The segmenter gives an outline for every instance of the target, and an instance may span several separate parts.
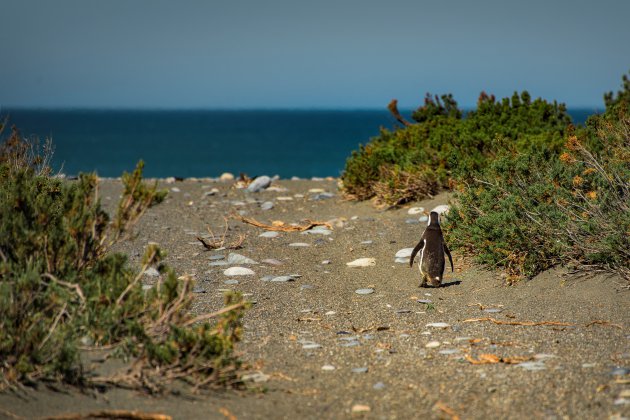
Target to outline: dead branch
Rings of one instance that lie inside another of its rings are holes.
[[[168,415],[156,413],[149,413],[132,410],[134,411],[124,410],[102,410],[100,411],[90,412],[82,414],[80,413],[72,413],[53,416],[40,417],[38,420],[79,420],[93,418],[127,419],[128,420],[172,420],[172,417]]]
[[[223,314],[231,311],[245,306],[248,302],[239,302],[241,303],[234,304],[221,309],[221,310],[208,314],[204,314],[187,321],[182,325],[185,327],[191,325],[197,322],[205,320],[216,317]]]
[[[208,225],[207,230],[211,237],[208,241],[200,237],[196,237],[197,240],[201,242],[206,249],[211,250],[215,250],[220,248],[233,249],[240,249],[242,245],[246,238],[246,236],[240,233],[237,238],[231,243],[226,245],[226,241],[228,229],[228,218],[224,218],[225,222],[225,227],[224,231],[220,237],[216,237]]]
[[[585,327],[589,327],[593,325],[600,325],[613,327],[621,329],[624,327],[618,324],[611,323],[610,321],[600,320],[594,320],[585,325],[587,326]]]
[[[392,100],[388,105],[388,109],[397,121],[406,126],[409,126],[414,125],[403,118],[399,112],[397,106],[397,99],[392,99]]]
[[[246,218],[235,213],[232,217],[244,223],[252,225],[267,230],[271,231],[290,232],[302,232],[310,229],[317,226],[324,226],[332,230],[334,229],[331,224],[327,222],[316,221],[306,220],[306,224],[299,226],[287,225],[282,222],[277,224],[267,225],[257,221],[251,218]]]
[[[524,362],[532,359],[534,357],[521,356],[506,358],[502,357],[492,354],[480,354],[478,359],[474,359],[470,354],[465,354],[465,359],[472,364],[476,365],[487,364],[495,364],[499,363],[510,364],[516,364]]]
[[[574,326],[574,324],[561,322],[549,321],[536,322],[528,321],[505,321],[497,320],[493,318],[485,317],[487,318],[479,318],[467,319],[461,322],[481,322],[486,321],[501,325],[510,325],[533,326],[549,325],[562,326]]]
[[[49,273],[45,273],[41,275],[47,278],[58,284],[67,288],[75,290],[75,291],[81,300],[83,305],[84,303],[85,305],[86,300],[81,288],[78,284],[71,283],[57,279],[53,274]]]
[[[460,417],[456,414],[454,410],[445,404],[440,401],[439,401],[434,405],[433,409],[436,409],[441,411],[447,415],[450,416],[451,420],[460,420]]]

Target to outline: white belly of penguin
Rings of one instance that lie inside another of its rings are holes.
[[[422,276],[424,276],[424,273],[422,269],[423,259],[426,248],[426,240],[422,241],[424,242],[423,246],[421,250],[420,260],[418,266],[419,266],[419,270]]]

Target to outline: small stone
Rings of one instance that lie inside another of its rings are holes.
[[[413,249],[414,248],[403,248],[396,252],[395,257],[396,258],[405,258],[409,259],[412,253]]]
[[[322,346],[323,345],[313,342],[304,342],[302,345],[302,349],[310,350],[313,349],[321,348]]]
[[[293,199],[293,197],[287,196],[280,196],[275,198],[279,201],[292,201]]]
[[[373,385],[373,389],[377,390],[381,390],[385,388],[386,387],[384,383],[382,382],[377,382],[377,383]]]
[[[424,346],[427,348],[434,348],[439,347],[441,343],[438,341],[430,341]]]
[[[311,245],[307,243],[296,242],[298,243],[290,243],[289,246],[292,247],[308,247]]]
[[[461,351],[458,349],[453,348],[451,349],[444,349],[439,351],[438,353],[444,355],[448,355],[457,354]]]
[[[431,304],[432,302],[431,300],[427,299],[418,299],[417,302],[423,304]]]
[[[286,282],[295,281],[296,279],[296,277],[288,275],[283,275],[285,276],[279,276],[275,277],[270,280],[272,282]]]
[[[360,242],[360,244],[365,245],[369,245],[373,243],[373,241],[371,240],[368,240]]]
[[[225,280],[223,283],[227,285],[234,285],[239,284],[239,281],[234,279],[227,279],[229,280]]]
[[[584,363],[580,366],[583,368],[592,368],[597,366],[597,364],[595,363]]]
[[[300,286],[300,290],[307,290],[314,289],[315,287],[315,286],[307,284],[304,284]]]
[[[172,187],[171,190],[173,192],[177,193],[181,191],[180,189],[176,187]]]
[[[431,210],[431,212],[436,212],[441,215],[443,215],[447,214],[450,209],[450,206],[448,205],[438,205]]]
[[[175,177],[168,177],[164,179],[165,183],[170,184],[176,182],[176,181]]]
[[[395,258],[395,263],[409,264],[408,263],[410,262],[410,258],[408,257],[404,258]]]
[[[374,293],[374,289],[370,288],[361,288],[363,289],[359,289],[355,290],[355,293],[361,295],[366,295]]]
[[[425,215],[418,217],[418,222],[421,223],[427,222],[429,219],[429,217]]]
[[[515,366],[525,369],[523,370],[534,371],[546,370],[546,366],[545,366],[543,361],[527,361],[529,362],[524,362],[517,364]]]
[[[158,270],[152,267],[150,267],[145,270],[143,274],[150,277],[156,277],[160,276],[160,274]]]
[[[490,313],[498,313],[502,312],[502,309],[496,308],[487,308],[482,310],[485,312]]]
[[[204,289],[199,287],[194,287],[196,288],[193,288],[192,292],[195,293],[199,294],[200,293],[206,293],[206,289],[205,291]]]
[[[419,220],[415,219],[406,219],[405,222],[407,224],[419,224]]]
[[[259,237],[270,238],[275,238],[281,235],[280,234],[280,233],[276,231],[267,231],[260,234]]]
[[[248,192],[259,192],[269,187],[271,183],[271,178],[268,176],[264,175],[256,178],[250,183],[246,190]]]
[[[270,376],[262,373],[263,372],[255,372],[257,373],[246,374],[241,377],[241,378],[244,382],[251,381],[255,383],[267,382],[270,378]]]
[[[402,310],[398,310],[397,309],[396,314],[407,314],[412,312],[411,310],[407,309],[400,309]]]
[[[356,268],[361,267],[375,266],[376,262],[375,258],[360,258],[348,263],[346,263],[347,266]]]
[[[213,261],[208,264],[210,266],[225,266],[230,264],[226,261],[221,260],[219,261]]]
[[[229,276],[242,276],[252,275],[256,274],[250,269],[242,267],[230,267],[223,272],[224,275]]]
[[[327,316],[331,316],[336,314],[336,312],[334,311],[328,311],[324,314]]]
[[[350,347],[359,346],[360,344],[361,343],[357,340],[352,340],[354,341],[346,341],[339,343],[340,346],[345,347]]]
[[[407,213],[410,215],[414,215],[423,213],[424,212],[424,208],[422,207],[411,207],[408,211]]]
[[[321,368],[321,370],[326,371],[332,371],[336,369],[333,365],[323,365]]]
[[[332,232],[331,230],[324,226],[316,226],[313,228],[302,232],[302,234],[319,234],[324,235],[326,236],[331,234]]]
[[[614,400],[613,404],[616,405],[629,405],[630,403],[630,399],[624,398],[618,398]]]
[[[220,181],[224,182],[233,181],[235,178],[233,174],[228,172],[226,172],[222,174],[221,175],[219,178]]]
[[[270,281],[277,276],[269,275],[265,275],[267,276],[264,276],[259,280],[264,281]]]
[[[273,202],[269,201],[265,201],[267,202],[262,203],[260,207],[261,209],[266,211],[267,210],[271,210],[274,206]]]
[[[610,375],[615,376],[622,376],[626,375],[630,373],[630,369],[622,367],[616,367],[611,370]]]
[[[239,254],[235,253],[230,253],[228,254],[227,263],[230,264],[258,264],[257,262],[249,258]]]
[[[209,260],[213,261],[222,260],[224,259],[224,256],[219,254],[214,254],[216,255],[211,255],[209,258]]]
[[[430,327],[444,329],[450,327],[450,324],[442,322],[438,322],[436,323],[430,323],[425,325],[428,327]]]
[[[354,413],[366,413],[371,411],[370,407],[366,405],[360,404],[357,404],[353,405],[351,410],[353,414]]]
[[[215,188],[210,189],[210,190],[203,193],[203,197],[212,196],[213,196],[219,193],[220,192],[219,189]]]
[[[265,259],[261,261],[262,263],[277,266],[285,264],[283,262],[276,259]]]
[[[320,263],[323,265],[327,265],[331,264],[331,260],[324,260]]]
[[[334,197],[334,194],[326,192],[324,192],[311,196],[310,200],[311,199],[313,201],[317,201],[322,200],[329,199]]]
[[[368,367],[359,367],[357,368],[352,368],[351,371],[353,373],[367,373],[368,371]]]

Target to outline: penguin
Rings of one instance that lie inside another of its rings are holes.
[[[451,266],[452,272],[454,272],[453,261],[449,250],[444,240],[439,221],[439,214],[436,212],[431,212],[428,224],[419,242],[413,250],[410,259],[410,267],[413,267],[414,258],[421,249],[419,267],[421,275],[421,282],[420,287],[439,287],[442,283],[445,266],[445,260],[444,253],[448,256]]]

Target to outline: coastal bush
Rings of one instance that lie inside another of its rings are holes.
[[[508,281],[533,276],[558,263],[568,264],[580,269],[613,271],[630,280],[630,165],[630,119],[625,112],[630,95],[626,94],[630,86],[624,78],[625,89],[616,96],[606,95],[607,110],[603,115],[590,118],[586,128],[570,131],[560,154],[550,150],[531,150],[526,153],[514,148],[501,154],[485,168],[459,184],[444,229],[453,248],[463,250],[485,266],[503,269],[509,274]]]
[[[465,118],[451,95],[427,96],[423,105],[412,114],[412,119],[417,123],[391,130],[382,129],[380,135],[353,152],[347,162],[342,178],[344,192],[347,197],[359,200],[374,198],[378,204],[391,206],[431,196],[443,189],[452,187],[456,181],[469,177],[471,173],[483,168],[507,147],[524,152],[536,149],[558,151],[562,145],[567,126],[571,121],[564,104],[549,103],[541,99],[532,100],[526,91],[498,101],[492,96],[482,93],[479,98],[476,109],[468,113]]]
[[[139,272],[128,265],[126,255],[111,252],[111,247],[127,234],[146,209],[162,201],[166,193],[142,182],[142,161],[131,174],[123,174],[124,191],[113,221],[99,204],[97,177],[93,174],[81,174],[76,182],[69,182],[51,177],[44,158],[14,130],[0,148],[0,388],[33,383],[38,380],[60,380],[71,384],[102,383],[123,384],[158,392],[167,380],[182,378],[199,387],[237,381],[236,370],[240,363],[233,353],[233,346],[241,334],[241,318],[246,305],[238,295],[226,295],[226,309],[194,319],[189,313],[192,296],[192,280],[186,276],[178,278],[172,270],[161,262],[163,255],[157,244],[148,245]],[[114,354],[133,359],[130,369],[109,377],[94,377],[82,363],[79,354],[82,345],[115,350]],[[156,284],[147,291],[142,289],[142,273],[150,266],[156,266],[161,274]],[[213,325],[207,322],[212,318],[218,319]]]

